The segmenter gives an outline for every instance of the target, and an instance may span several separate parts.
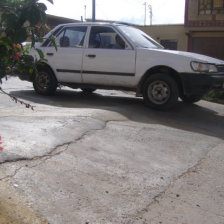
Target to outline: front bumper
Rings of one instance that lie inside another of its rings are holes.
[[[182,83],[183,89],[183,93],[186,95],[203,95],[209,91],[213,89],[215,89],[224,90],[224,73],[222,74],[207,74],[189,73],[181,73],[180,75]]]

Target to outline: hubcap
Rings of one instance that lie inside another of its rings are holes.
[[[151,83],[150,84],[148,88],[148,96],[151,102],[153,102],[155,104],[163,104],[167,102],[170,96],[170,88],[166,82],[159,80]]]
[[[49,86],[50,81],[49,77],[47,73],[41,72],[42,73],[38,73],[37,80],[37,84],[38,88],[42,90],[46,90]]]

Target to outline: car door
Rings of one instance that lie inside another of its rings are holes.
[[[82,67],[83,51],[84,53],[83,47],[87,29],[87,26],[68,26],[63,28],[56,38],[56,43],[58,47],[57,51],[53,46],[44,47],[43,50],[48,63],[54,71],[58,81],[60,82],[75,83],[81,83],[82,81],[81,73]]]
[[[86,84],[94,84],[112,86],[117,86],[130,87],[134,85],[135,73],[135,51],[121,36],[116,30],[109,26],[92,26],[90,32],[87,47],[84,51],[83,62],[83,72],[82,70],[83,82]],[[118,39],[120,39],[120,43],[117,43]]]

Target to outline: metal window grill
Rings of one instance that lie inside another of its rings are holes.
[[[224,7],[224,0],[213,0],[213,9],[223,9]]]
[[[219,14],[224,14],[224,0],[199,0],[199,5],[198,10],[199,8],[199,14],[202,15]]]

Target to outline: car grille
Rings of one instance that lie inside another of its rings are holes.
[[[217,68],[218,68],[218,72],[224,72],[224,65],[218,65]]]

